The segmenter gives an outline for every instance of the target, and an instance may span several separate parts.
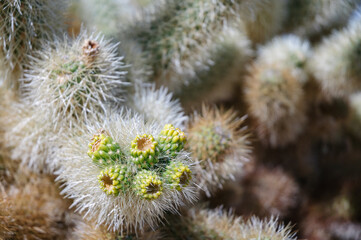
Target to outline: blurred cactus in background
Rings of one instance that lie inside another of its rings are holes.
[[[322,240],[357,240],[361,238],[361,95],[361,16],[361,0],[193,0],[89,0],[3,0],[0,4],[0,162],[0,239],[179,239],[290,240],[299,239]]]

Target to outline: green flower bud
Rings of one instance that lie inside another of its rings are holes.
[[[192,173],[188,166],[187,166],[180,162],[171,162],[166,168],[165,172],[163,173],[163,177],[166,183],[170,184],[173,189],[175,188],[179,191],[181,191],[183,187],[189,186],[188,185],[192,177]]]
[[[158,142],[154,140],[153,135],[144,134],[141,136],[137,135],[137,136],[131,143],[131,147],[130,152],[132,157],[132,161],[140,168],[148,168],[152,166],[156,163],[158,162],[157,156],[158,156],[159,151],[158,146]]]
[[[172,156],[174,156],[180,151],[184,148],[184,144],[186,143],[186,137],[184,133],[179,128],[175,128],[172,124],[166,124],[158,137],[159,145],[160,150]]]
[[[106,194],[111,195],[117,196],[120,192],[124,192],[128,189],[130,188],[130,183],[129,179],[131,175],[131,174],[128,170],[126,165],[114,165],[116,166],[112,166],[108,167],[101,171],[101,173],[97,176],[100,186],[100,187]]]
[[[136,175],[134,179],[133,188],[137,195],[145,199],[150,200],[158,199],[162,192],[163,188],[163,183],[160,178],[155,172],[147,170],[142,170]]]
[[[92,139],[92,143],[89,143],[89,149],[88,154],[90,158],[92,158],[93,162],[100,165],[108,166],[108,165],[116,163],[117,160],[119,160],[121,153],[119,144],[113,141],[113,140],[110,136],[106,136],[103,132],[99,134],[95,134]]]

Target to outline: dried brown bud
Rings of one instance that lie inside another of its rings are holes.
[[[85,63],[89,64],[92,63],[95,59],[99,52],[99,45],[96,41],[86,40],[84,43],[83,48],[82,46],[83,51],[83,55],[85,62]]]

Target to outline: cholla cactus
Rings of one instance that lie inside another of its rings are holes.
[[[294,35],[283,35],[275,38],[265,45],[259,48],[258,52],[258,56],[256,62],[257,65],[265,65],[272,66],[278,69],[285,71],[289,74],[293,76],[298,82],[305,83],[308,79],[308,75],[306,71],[306,65],[311,55],[311,51],[309,42],[302,39]]]
[[[2,64],[1,75],[5,75],[4,80],[10,80],[8,75],[13,71],[19,70],[21,72],[25,62],[25,57],[32,50],[40,47],[40,39],[44,38],[48,39],[52,37],[53,34],[60,31],[63,24],[61,15],[66,7],[66,1],[62,0],[57,1],[39,0],[5,0],[0,2],[0,66]]]
[[[30,65],[30,69],[26,71],[25,77],[22,81],[26,101],[39,108],[44,109],[50,113],[49,117],[55,126],[60,123],[66,122],[68,126],[72,127],[83,122],[90,117],[94,117],[98,113],[106,113],[105,102],[113,101],[118,102],[122,99],[120,97],[124,84],[123,77],[124,73],[123,69],[122,57],[118,57],[116,52],[117,48],[117,44],[112,44],[100,35],[89,34],[84,30],[76,39],[72,41],[66,37],[63,39],[58,39],[43,46],[43,50],[39,51],[31,58]]]
[[[341,1],[325,0],[294,0],[288,1],[289,9],[287,23],[289,28],[291,28],[290,31],[300,36],[306,37],[311,36],[312,37],[323,32],[329,31],[335,27],[340,27],[344,25],[347,21],[352,12],[355,8],[359,0],[345,0]]]
[[[274,1],[270,0],[261,0],[257,1],[247,0],[243,2],[243,6],[245,10],[240,14],[240,17],[245,24],[246,28],[247,34],[252,41],[256,43],[263,42],[271,38],[280,31],[286,16],[287,16],[287,0],[278,0]]]
[[[221,187],[224,181],[228,179],[232,179],[234,174],[241,172],[243,164],[248,160],[250,151],[248,135],[245,127],[241,128],[244,118],[239,119],[234,111],[230,110],[226,111],[213,108],[203,107],[202,114],[194,116],[188,129],[189,134],[188,147],[192,153],[196,166],[196,174],[197,182],[202,190],[208,195],[217,187]]]
[[[251,69],[251,74],[247,80],[247,86],[245,94],[245,99],[249,106],[249,114],[255,119],[257,126],[257,132],[261,141],[274,147],[279,146],[283,146],[294,141],[301,132],[306,122],[306,108],[303,89],[301,82],[296,79],[289,73],[275,67],[255,63]]]
[[[60,196],[57,187],[53,182],[51,177],[47,176],[41,176],[28,173],[27,168],[21,168],[14,176],[16,180],[9,188],[5,188],[0,184],[1,191],[0,194],[0,239],[65,239],[67,234],[78,217],[68,211],[68,204]]]
[[[245,203],[243,208],[248,209],[245,211],[262,216],[274,216],[285,217],[297,205],[297,201],[300,191],[299,187],[295,180],[281,168],[269,169],[260,166],[256,171],[249,175],[249,179],[245,182],[244,199],[253,199]]]
[[[209,65],[206,69],[195,69],[195,76],[189,80],[189,84],[177,90],[176,96],[181,99],[182,105],[186,108],[192,108],[202,104],[202,102],[216,102],[224,99],[228,99],[230,94],[238,82],[245,71],[245,67],[250,60],[253,53],[251,46],[251,42],[248,38],[245,31],[242,27],[228,27],[223,30],[211,44],[209,47],[209,53],[210,57],[208,61]]]
[[[0,107],[0,118],[1,126],[0,131],[3,138],[8,140],[2,142],[2,148],[10,155],[12,159],[20,160],[22,164],[27,166],[35,172],[47,171],[46,166],[47,160],[52,159],[53,155],[59,147],[55,143],[59,137],[58,133],[54,132],[52,124],[47,117],[43,114],[42,110],[27,106],[18,102],[18,99],[11,93],[7,90],[2,89],[1,92],[2,99]],[[60,127],[58,130],[62,131]]]
[[[75,134],[64,142],[62,150],[54,160],[54,164],[59,165],[58,181],[64,182],[64,188],[62,192],[68,197],[73,199],[78,211],[82,212],[87,219],[94,219],[97,225],[103,224],[114,231],[143,230],[147,224],[154,227],[158,220],[162,218],[165,211],[175,212],[177,207],[193,200],[195,196],[190,176],[188,185],[184,184],[181,188],[174,188],[173,182],[169,183],[167,178],[161,174],[171,167],[173,162],[181,163],[191,171],[187,152],[183,150],[176,155],[170,155],[165,152],[158,156],[160,161],[142,167],[146,169],[139,168],[133,160],[134,152],[131,148],[135,146],[133,141],[137,135],[141,136],[145,135],[147,141],[149,136],[159,136],[162,126],[156,123],[146,123],[143,118],[130,112],[120,114],[114,114],[103,118],[103,122],[89,122],[87,128],[80,133]],[[95,164],[86,155],[89,136],[98,129],[104,129],[114,142],[119,144],[120,149],[123,154],[121,158],[115,161],[114,165],[110,165],[105,168],[101,165]],[[154,155],[154,159],[159,159]]]
[[[169,1],[166,7],[168,13],[161,12],[154,16],[146,28],[140,30],[136,36],[137,39],[144,51],[149,54],[149,61],[152,66],[156,80],[160,83],[163,83],[172,90],[177,90],[177,87],[187,84],[189,79],[196,77],[196,71],[208,68],[210,56],[210,47],[216,38],[218,38],[217,34],[229,26],[234,25],[240,26],[239,13],[240,10],[248,11],[247,7],[243,7],[236,1],[231,2],[218,0],[209,2],[203,0],[197,1],[190,1]]]
[[[352,93],[361,89],[360,80],[361,68],[358,63],[360,62],[361,58],[360,50],[361,48],[361,37],[359,33],[361,30],[361,15],[349,23],[348,27],[332,34],[329,38],[325,38],[322,43],[315,50],[309,65],[316,79],[320,84],[323,92],[326,97],[344,97],[351,93]]]
[[[153,240],[162,239],[162,236],[159,230],[148,228],[143,231],[130,234],[126,234],[117,232],[112,232],[108,230],[104,227],[98,227],[92,222],[90,222],[79,220],[78,219],[75,229],[72,229],[71,236],[66,239],[73,240],[130,240],[134,239],[149,240]]]
[[[253,217],[248,220],[236,217],[230,212],[226,212],[221,208],[217,208],[213,210],[192,208],[185,212],[183,212],[183,216],[181,218],[172,216],[168,218],[168,224],[164,229],[165,234],[171,239],[185,239],[189,237],[196,240],[209,239],[247,240],[254,239],[261,240],[265,239],[280,240],[295,240],[296,238],[294,233],[293,233],[290,225],[285,226],[282,224],[277,223],[277,219],[273,218],[261,220],[256,217]]]
[[[154,84],[150,86],[140,85],[141,86],[136,85],[136,90],[134,95],[130,99],[130,105],[133,109],[139,113],[144,115],[147,121],[155,121],[163,125],[172,122],[175,126],[180,127],[184,127],[185,123],[187,122],[188,118],[184,113],[182,107],[177,99],[173,99],[173,94],[168,92],[166,88],[162,87],[160,89],[156,89]]]

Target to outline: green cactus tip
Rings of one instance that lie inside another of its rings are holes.
[[[94,163],[107,166],[113,163],[120,158],[121,154],[120,147],[118,143],[114,142],[112,138],[109,136],[105,135],[105,131],[101,129],[100,133],[94,135],[92,139],[92,141],[89,145],[88,156],[92,159]]]
[[[136,137],[131,143],[131,150],[130,150],[133,162],[139,167],[144,168],[148,168],[158,162],[157,156],[159,152],[158,146],[158,142],[154,139],[152,135],[144,134],[142,136],[138,135]]]
[[[135,176],[134,183],[133,187],[137,195],[145,199],[149,200],[153,200],[159,198],[159,197],[162,193],[163,189],[163,183],[159,177],[155,172],[147,170],[142,170]]]
[[[179,128],[175,128],[172,124],[166,124],[161,132],[159,136],[159,144],[160,150],[164,152],[173,156],[175,155],[184,148],[184,144],[186,143],[186,137],[184,133]]]
[[[180,162],[172,162],[171,164],[167,166],[165,171],[163,174],[164,180],[165,178],[166,183],[170,184],[171,188],[181,191],[183,187],[184,187],[188,186],[190,181],[192,177],[192,173],[188,166],[187,166]]]
[[[100,185],[100,187],[106,194],[111,195],[117,196],[120,192],[124,192],[130,187],[130,183],[129,180],[130,174],[127,170],[127,169],[126,165],[114,165],[116,166],[111,166],[104,169],[101,172],[97,177]]]

